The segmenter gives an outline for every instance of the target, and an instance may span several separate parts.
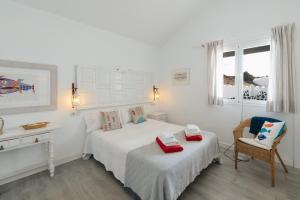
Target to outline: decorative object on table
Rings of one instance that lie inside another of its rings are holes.
[[[11,114],[42,111],[51,110],[55,110],[57,105],[57,67],[53,65],[41,64],[22,62],[4,60],[0,60],[0,114]]]
[[[155,120],[167,122],[167,113],[158,111],[159,112],[155,112],[149,113],[147,117],[151,119],[154,119]]]
[[[257,135],[262,133],[264,128],[263,125],[267,120],[268,124],[276,122],[282,122],[276,119],[264,117],[254,117],[243,121],[233,130],[235,145],[235,168],[237,169],[238,154],[243,153],[253,157],[265,161],[271,165],[272,183],[273,188],[275,185],[275,155],[277,156],[285,172],[288,173],[287,169],[277,150],[277,146],[281,141],[287,132],[287,128],[284,124],[282,131],[280,130],[277,135],[274,139],[272,143],[271,147],[267,145],[264,145],[256,141],[255,138],[247,138],[243,137],[243,132],[245,127],[250,127],[250,133]]]
[[[189,84],[190,80],[190,69],[188,68],[178,68],[180,69],[176,69],[173,71],[172,78],[174,84],[186,85]]]
[[[159,88],[154,85],[153,86],[153,99],[154,101],[158,101],[160,97],[159,96]]]
[[[46,127],[49,123],[50,122],[38,122],[36,123],[23,125],[20,127],[22,127],[26,130],[28,130],[42,128]]]
[[[3,133],[4,123],[4,119],[0,117],[0,135],[4,134]]]

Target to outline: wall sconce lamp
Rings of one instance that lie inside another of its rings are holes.
[[[153,86],[153,100],[155,101],[159,100],[159,88],[154,85]]]
[[[78,88],[74,85],[76,84],[72,83],[72,108],[76,110],[79,105],[80,107],[80,97],[78,93]]]

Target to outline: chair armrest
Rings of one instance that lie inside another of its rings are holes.
[[[275,149],[277,146],[281,141],[286,134],[287,132],[287,127],[284,132],[284,133],[274,140],[272,147],[272,149]]]
[[[250,127],[251,121],[251,119],[247,119],[241,122],[240,123],[233,131],[234,139],[236,141],[243,136],[243,132],[245,127]]]

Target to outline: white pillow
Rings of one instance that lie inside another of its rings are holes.
[[[260,131],[257,136],[256,135],[255,141],[271,149],[274,142],[274,141],[281,132],[283,127],[285,124],[285,122],[272,122],[274,123],[268,122],[266,121],[263,125]]]
[[[93,131],[100,129],[101,125],[101,118],[100,111],[94,111],[92,112],[87,113],[84,115],[84,119],[86,124],[86,131],[87,133],[91,133]]]
[[[122,122],[122,124],[126,124],[132,122],[131,116],[129,112],[129,108],[123,108],[121,109],[120,110]]]

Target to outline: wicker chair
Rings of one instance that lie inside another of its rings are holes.
[[[287,130],[286,126],[284,131],[274,142],[271,149],[267,149],[255,146],[248,143],[246,143],[240,140],[243,136],[243,131],[245,127],[250,127],[251,123],[251,119],[247,119],[243,121],[242,121],[233,131],[235,143],[235,169],[237,169],[238,157],[238,153],[243,153],[248,155],[254,158],[265,161],[271,165],[272,187],[276,186],[275,185],[275,155],[277,156],[285,172],[288,173],[288,171],[285,165],[278,152],[277,147],[277,146],[285,135],[287,131]]]

